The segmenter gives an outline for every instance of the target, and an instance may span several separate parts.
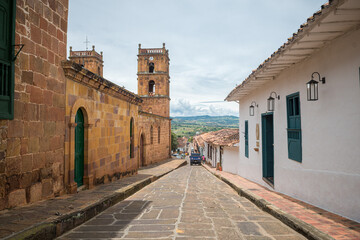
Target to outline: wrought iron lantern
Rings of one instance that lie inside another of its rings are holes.
[[[311,80],[306,84],[307,88],[307,100],[310,101],[314,101],[318,100],[318,81],[314,80],[314,74],[317,74],[318,76],[319,81],[323,83],[321,84],[325,84],[325,77],[321,78],[320,74],[317,72],[313,72],[311,76]]]
[[[255,106],[258,107],[258,104],[254,101],[253,100],[249,108],[249,114],[250,116],[254,116],[254,110]]]
[[[279,101],[280,98],[280,95],[277,95],[277,93],[273,91],[273,92],[270,93],[270,97],[267,100],[267,107],[268,111],[273,112],[275,108],[275,99],[276,97]],[[275,94],[275,98],[271,95]]]

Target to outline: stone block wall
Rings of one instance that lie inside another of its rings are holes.
[[[169,83],[169,77],[167,73],[160,74],[151,73],[147,73],[139,75],[138,80],[138,94],[141,96],[145,96],[149,95],[149,83],[151,80],[155,82],[155,91],[154,95],[167,96],[171,95],[170,94]]]
[[[165,160],[170,158],[170,152],[171,144],[170,139],[171,119],[163,117],[144,112],[139,112],[139,138],[143,133],[145,138],[144,147],[144,161],[143,165],[147,165]],[[151,142],[151,126],[152,128],[152,140]],[[160,138],[158,130],[160,126]],[[141,150],[141,146],[139,146],[139,151]]]
[[[15,63],[14,120],[0,120],[0,134],[1,138],[0,149],[0,209],[9,208],[59,195],[65,192],[63,182],[64,168],[63,164],[64,158],[65,108],[65,79],[60,62],[66,58],[67,21],[68,9],[68,0],[16,0],[16,9],[15,44],[25,44]]]
[[[84,184],[90,188],[94,185],[108,182],[129,175],[136,173],[138,168],[137,153],[138,137],[134,134],[134,157],[130,159],[130,119],[134,118],[134,133],[138,132],[138,110],[140,101],[139,97],[137,103],[133,101],[137,96],[127,91],[132,98],[127,98],[123,95],[119,94],[116,89],[119,87],[111,83],[112,87],[104,87],[103,83],[107,81],[94,74],[92,79],[88,78],[92,73],[83,68],[75,70],[74,68],[81,66],[70,62],[64,67],[70,72],[66,85],[66,125],[65,152],[65,181],[71,193],[76,187],[74,181],[74,125],[76,112],[81,109],[85,117],[85,147],[84,170]],[[69,77],[75,74],[75,78]]]
[[[143,102],[141,105],[141,107],[142,111],[162,116],[167,117],[170,115],[170,107],[169,103],[170,101],[169,97],[142,97],[143,101]]]
[[[165,48],[165,45],[163,48],[147,49],[143,49],[139,48],[138,63],[138,71],[141,72],[149,72],[149,63],[155,63],[154,70],[155,73],[161,72],[165,72],[168,73],[169,71],[169,64],[170,60],[168,56],[168,52]],[[151,50],[157,50],[156,54],[152,51],[151,53]],[[152,57],[152,59],[149,58]]]

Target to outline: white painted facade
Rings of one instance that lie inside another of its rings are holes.
[[[209,164],[213,167],[216,167],[216,165],[220,160],[220,146],[214,145],[210,143],[206,142],[204,142],[204,155],[208,164]]]
[[[239,145],[237,144],[231,147],[226,147],[228,146],[223,147],[222,164],[222,170],[228,172],[235,174],[238,174],[239,160]]]
[[[240,160],[237,167],[239,175],[265,186],[269,187],[262,177],[261,114],[267,112],[267,99],[273,90],[281,96],[280,100],[275,99],[275,110],[273,114],[274,130],[274,189],[277,191],[354,220],[360,222],[360,75],[360,30],[354,30],[332,41],[320,50],[307,59],[281,72],[274,80],[267,83],[240,100],[239,106],[240,126]],[[287,123],[286,96],[295,92],[300,92],[300,101],[302,140],[302,163],[288,159],[287,138]],[[325,84],[319,83],[319,101],[307,101],[306,86],[313,72],[318,72],[327,79]],[[248,120],[249,136],[249,158],[244,156],[244,120]],[[255,145],[255,125],[260,124],[260,151],[254,151]],[[249,107],[252,101],[256,101],[259,107],[255,109],[255,116],[249,116]]]

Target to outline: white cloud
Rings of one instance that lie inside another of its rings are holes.
[[[229,113],[238,112],[237,104],[225,103],[200,104],[205,101],[222,101],[236,85],[241,83],[260,64],[282,45],[299,27],[310,16],[319,9],[326,0],[259,0],[255,1],[243,0],[183,0],[179,1],[159,0],[150,1],[146,0],[127,1],[107,0],[105,4],[99,4],[99,0],[72,0],[69,7],[68,40],[68,46],[73,46],[73,50],[85,50],[84,37],[88,36],[91,45],[96,45],[96,51],[104,51],[104,77],[109,80],[130,90],[137,93],[137,60],[138,42],[145,48],[154,48],[161,47],[164,41],[170,53],[170,65],[171,87],[170,91],[172,114],[192,115]]]
[[[235,103],[230,103],[217,101],[203,102],[198,103],[196,102],[191,102],[185,99],[180,99],[171,102],[171,117],[180,116],[194,116],[205,115],[216,116],[231,115],[238,116],[238,111],[233,109],[237,109],[237,104]],[[235,104],[236,106],[231,106]]]

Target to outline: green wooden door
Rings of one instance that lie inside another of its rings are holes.
[[[13,47],[14,41],[14,37],[15,29],[14,31],[15,21],[15,0],[1,0],[0,3],[0,119],[13,119],[13,106],[14,78],[14,64],[13,59],[14,52]]]
[[[272,113],[268,113],[266,114],[262,114],[262,148],[263,170],[263,177],[266,178],[273,183],[274,183],[274,145],[273,147],[274,140],[273,119],[273,115]]]
[[[74,179],[77,184],[77,186],[79,186],[83,185],[84,167],[84,117],[82,111],[79,109],[76,114],[75,121],[77,125],[75,128],[75,167],[74,172],[75,174]]]
[[[245,157],[249,158],[247,157],[249,157],[249,152],[248,137],[248,122],[246,119],[245,124],[245,135],[244,133],[245,137],[245,142],[244,140],[245,144]]]

